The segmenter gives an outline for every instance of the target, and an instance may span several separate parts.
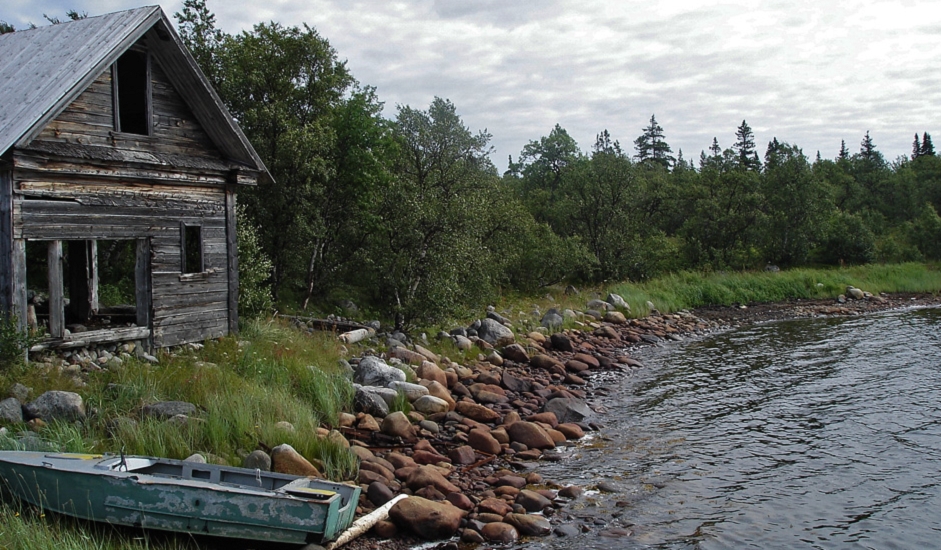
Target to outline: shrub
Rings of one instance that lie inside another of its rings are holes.
[[[0,370],[6,369],[23,360],[25,357],[26,352],[33,343],[33,339],[27,331],[20,329],[16,316],[6,316],[0,316]]]
[[[272,268],[272,263],[261,248],[257,231],[246,215],[244,207],[239,206],[237,212],[237,249],[239,261],[239,293],[238,304],[240,315],[249,318],[263,313],[272,307],[272,301],[271,290],[268,283]]]
[[[833,216],[830,221],[828,235],[822,247],[823,261],[833,264],[842,262],[850,264],[862,264],[872,262],[875,258],[875,249],[876,239],[873,233],[859,215],[841,212]]]

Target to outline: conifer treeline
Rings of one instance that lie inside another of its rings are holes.
[[[747,121],[739,125],[733,147],[723,149],[715,139],[694,164],[672,149],[653,115],[629,153],[604,129],[586,152],[557,124],[547,135],[527,144],[501,177],[489,159],[491,135],[466,128],[452,103],[437,97],[426,110],[400,105],[394,120],[383,119],[375,89],[358,83],[325,39],[312,28],[263,23],[234,36],[220,32],[203,0],[187,0],[177,17],[181,35],[258,151],[277,182],[239,195],[274,267],[269,282],[279,302],[306,305],[308,301],[351,297],[373,310],[393,316],[400,325],[431,322],[467,307],[478,307],[504,288],[531,291],[564,281],[592,282],[648,278],[676,270],[762,269],[769,264],[782,266],[941,259],[941,164],[927,132],[915,136],[912,157],[886,162],[867,131],[855,153],[843,142],[835,159],[809,159],[797,145],[771,140],[761,154]]]

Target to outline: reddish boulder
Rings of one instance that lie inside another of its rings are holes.
[[[521,443],[530,449],[546,449],[555,447],[555,443],[548,433],[540,426],[531,422],[521,421],[513,424],[506,428],[511,441]]]
[[[498,515],[502,517],[511,512],[513,507],[505,500],[498,498],[486,498],[478,504],[478,513],[489,513]]]
[[[433,466],[420,466],[409,474],[406,480],[406,486],[415,492],[425,486],[433,486],[444,495],[454,492],[459,492],[459,488],[454,485],[449,481]]]
[[[467,442],[469,446],[478,451],[493,455],[501,454],[502,449],[500,442],[492,435],[488,431],[481,429],[472,429],[468,435]]]
[[[465,401],[461,401],[456,404],[455,411],[475,421],[485,423],[490,423],[499,419],[500,415],[496,412],[482,405],[476,403]]]
[[[453,464],[468,465],[476,462],[476,455],[472,446],[464,445],[453,449],[449,453],[449,459]]]
[[[275,446],[271,451],[272,471],[279,473],[283,473],[300,476],[317,477],[323,477],[317,468],[301,455],[290,445],[286,444]]]
[[[399,527],[410,531],[427,540],[438,540],[452,537],[458,530],[461,520],[465,514],[463,510],[445,502],[435,502],[419,497],[414,496],[398,501],[390,510],[389,515],[391,520]]]
[[[508,543],[515,542],[520,537],[517,531],[512,525],[502,522],[496,522],[485,524],[481,530],[481,535],[487,540],[491,542],[504,543]]]

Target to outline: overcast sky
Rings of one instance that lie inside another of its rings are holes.
[[[744,118],[754,130],[760,154],[772,137],[800,146],[812,160],[818,149],[826,159],[836,156],[843,138],[854,153],[867,129],[888,160],[910,153],[915,132],[941,133],[941,7],[936,0],[857,1],[803,0],[748,2],[651,2],[584,0],[263,0],[207,0],[221,30],[234,34],[264,20],[289,26],[307,23],[327,38],[361,83],[375,86],[390,118],[399,104],[426,109],[435,95],[452,100],[469,128],[493,134],[494,162],[502,171],[508,155],[516,157],[526,143],[546,135],[557,122],[587,151],[604,128],[628,150],[654,113],[673,149],[693,159],[717,137],[723,149],[732,145],[735,131]],[[43,13],[63,17],[68,8],[94,15],[143,5],[136,0],[2,0],[0,19],[24,29],[28,23],[45,24]],[[170,17],[181,8],[181,1],[159,2]]]

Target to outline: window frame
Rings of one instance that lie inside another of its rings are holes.
[[[180,271],[181,275],[189,275],[206,273],[205,249],[204,238],[203,225],[182,222],[180,223],[181,233],[181,239],[180,243],[181,249],[181,264]],[[187,260],[188,253],[187,242],[189,239],[188,231],[193,229],[197,230],[199,253],[199,263],[198,270],[186,270],[189,266]]]
[[[153,86],[152,57],[147,49],[135,47],[127,50],[111,65],[113,110],[114,115],[113,126],[115,133],[128,136],[149,137],[153,136],[154,127],[153,118]],[[146,133],[126,132],[121,126],[120,91],[120,75],[118,65],[121,58],[131,52],[143,55],[145,60],[145,117]]]

